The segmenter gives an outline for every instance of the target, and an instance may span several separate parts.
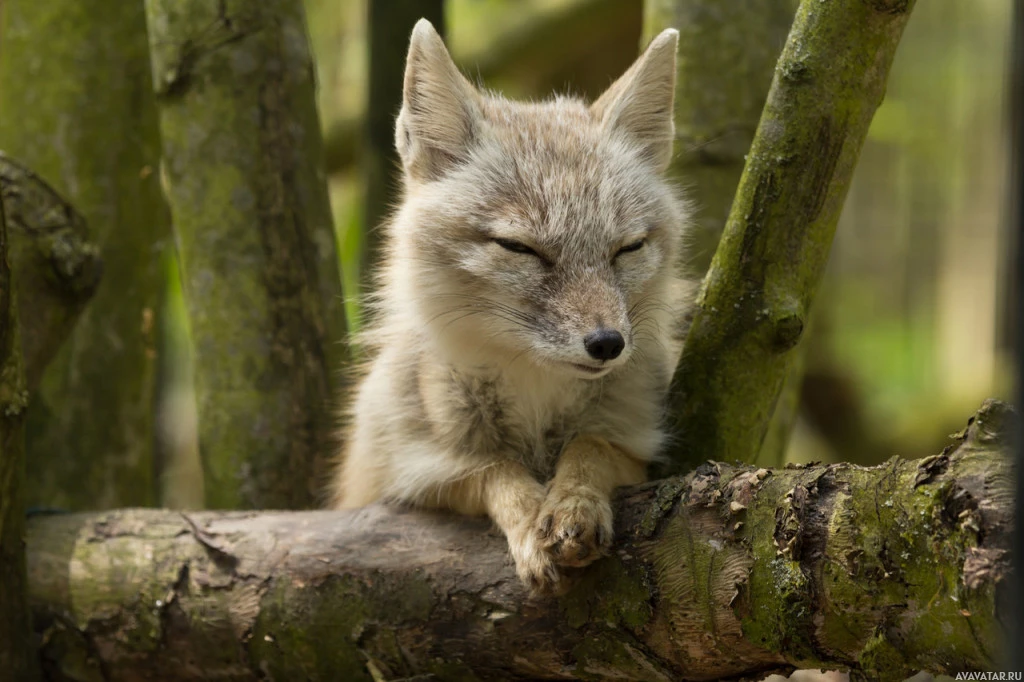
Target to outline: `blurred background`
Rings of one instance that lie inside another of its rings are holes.
[[[1009,168],[1006,106],[1011,0],[929,0],[917,4],[897,54],[885,101],[876,116],[849,194],[808,336],[799,414],[786,456],[789,461],[848,460],[870,465],[894,455],[914,457],[937,453],[985,397],[1010,397],[1009,281],[1011,247],[1005,184]],[[408,33],[416,17],[429,16],[443,33],[456,61],[476,82],[515,98],[541,98],[558,91],[596,96],[634,60],[644,40],[644,6],[640,0],[430,0],[419,2],[365,2],[354,0],[304,0],[314,59],[331,203],[338,238],[350,330],[360,326],[359,292],[366,287],[361,265],[374,248],[375,230],[393,196],[394,157],[388,154]],[[188,325],[176,262],[168,248],[164,261],[168,288],[159,372],[163,389],[158,399],[159,504],[172,507],[202,507],[204,498],[198,453]],[[699,253],[691,265],[697,272],[709,262],[721,222],[712,215],[721,208],[702,204],[698,192]],[[683,156],[716,140],[682,140]],[[682,184],[697,183],[684,166],[678,169]],[[685,67],[700,74],[699,59]]]

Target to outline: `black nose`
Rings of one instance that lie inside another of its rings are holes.
[[[625,344],[624,338],[618,331],[605,328],[599,328],[584,337],[584,345],[590,356],[603,361],[613,359],[619,356],[624,348]]]

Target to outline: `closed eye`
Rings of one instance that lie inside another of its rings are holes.
[[[547,265],[548,261],[533,249],[525,244],[514,240],[502,238],[493,238],[492,241],[501,247],[511,252],[531,255],[539,259]]]
[[[616,258],[622,254],[637,251],[645,245],[646,239],[640,239],[619,249],[615,255]]]

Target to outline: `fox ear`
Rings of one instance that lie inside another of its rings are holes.
[[[424,180],[436,179],[467,156],[480,117],[479,96],[476,90],[457,69],[440,37],[430,22],[421,18],[413,28],[406,63],[404,82],[403,104],[396,123],[396,147],[409,176]]]
[[[673,111],[676,74],[676,52],[678,41],[678,31],[666,28],[653,40],[645,51],[623,75],[609,87],[591,107],[592,112],[601,122],[607,132],[619,131],[641,144],[646,154],[659,170],[664,170],[671,160],[674,135]]]

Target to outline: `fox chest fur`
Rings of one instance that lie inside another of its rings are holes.
[[[580,382],[571,386],[526,385],[497,370],[478,369],[462,370],[453,367],[424,364],[419,385],[419,395],[426,423],[430,428],[430,436],[450,450],[471,458],[502,456],[520,461],[538,478],[550,477],[557,457],[568,440],[588,426],[588,416],[596,412],[602,387],[600,382]]]

